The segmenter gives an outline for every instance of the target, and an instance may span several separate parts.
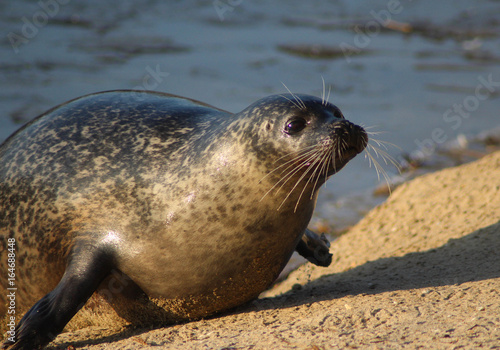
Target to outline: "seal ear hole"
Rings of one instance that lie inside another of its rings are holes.
[[[284,129],[285,133],[290,134],[288,135],[296,134],[303,130],[308,124],[308,123],[304,118],[300,117],[295,117],[287,121]]]
[[[270,123],[268,122],[266,125],[266,130],[269,131],[270,131],[272,127]]]

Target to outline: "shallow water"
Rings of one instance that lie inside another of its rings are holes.
[[[348,119],[385,133],[376,136],[401,147],[388,149],[393,156],[418,151],[422,144],[434,146],[453,139],[462,134],[471,135],[500,125],[500,3],[496,1],[356,1],[252,1],[248,0],[184,1],[180,4],[157,1],[122,1],[118,3],[98,1],[43,0],[39,2],[17,0],[0,3],[2,41],[0,45],[0,140],[4,139],[23,123],[57,104],[87,93],[113,89],[146,88],[190,97],[236,113],[261,97],[286,92],[283,82],[291,91],[322,96],[322,77],[331,88],[330,101],[339,106]],[[351,212],[367,210],[358,195],[374,187],[380,181],[362,154],[327,183],[320,196],[316,216],[333,225]],[[344,211],[337,211],[346,197],[353,199]],[[396,173],[393,166],[385,166],[389,173]]]

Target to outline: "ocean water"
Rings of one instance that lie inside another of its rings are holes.
[[[13,0],[0,2],[0,142],[25,122],[55,105],[88,93],[114,89],[151,89],[193,98],[232,112],[238,112],[256,100],[270,94],[285,93],[287,88],[294,92],[322,96],[323,80],[330,91],[329,100],[341,108],[347,118],[380,133],[374,137],[398,145],[387,150],[394,157],[419,151],[426,145],[436,146],[464,135],[471,135],[500,126],[500,1],[473,1],[346,1],[261,1],[239,0],[195,1],[96,1],[43,0],[39,1]],[[321,192],[316,217],[333,225],[340,215],[335,211],[345,198],[369,191],[381,181],[362,153],[328,182]],[[348,209],[352,211],[365,211],[363,204],[355,201]],[[396,168],[388,164],[385,168],[390,175],[396,174]]]

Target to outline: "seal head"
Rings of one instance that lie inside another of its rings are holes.
[[[362,128],[346,120],[338,107],[310,95],[286,95],[270,96],[259,101],[242,112],[252,116],[259,116],[261,120],[253,134],[253,150],[266,165],[266,169],[273,169],[266,174],[275,178],[275,185],[281,187],[286,183],[293,184],[292,188],[311,192],[312,196],[319,187],[331,176],[343,168],[351,159],[365,148],[367,143],[367,136]],[[285,199],[293,194],[289,192]],[[306,187],[312,184],[311,190]]]

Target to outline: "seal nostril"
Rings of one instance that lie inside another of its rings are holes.
[[[367,144],[367,136],[365,130],[361,127],[348,121],[344,119],[334,123],[330,126],[332,129],[332,138],[338,138],[345,141],[346,143],[347,150],[354,152],[357,154],[363,151]]]

